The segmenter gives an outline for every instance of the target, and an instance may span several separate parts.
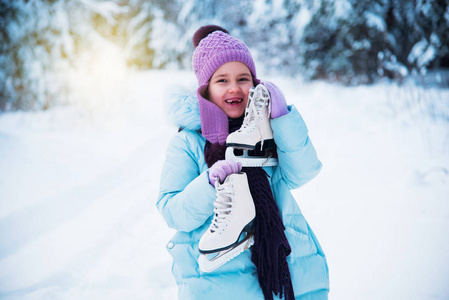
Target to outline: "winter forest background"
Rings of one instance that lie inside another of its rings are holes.
[[[165,247],[174,233],[165,223],[155,206],[166,146],[177,130],[166,114],[176,109],[172,98],[196,91],[196,80],[191,67],[192,35],[200,25],[220,24],[248,45],[255,59],[259,78],[276,83],[284,93],[289,104],[295,105],[305,120],[323,168],[316,178],[292,193],[317,236],[328,259],[332,300],[449,300],[449,33],[449,4],[447,0],[271,0],[240,1],[178,0],[0,0],[0,300],[77,300],[81,299],[134,300],[172,300],[177,298],[177,286],[171,273],[172,259]]]
[[[401,82],[411,77],[423,84],[436,83],[448,85],[449,51],[449,13],[447,1],[401,0],[354,1],[350,0],[200,1],[190,0],[186,1],[166,0],[161,1],[127,0],[104,1],[88,0],[71,1],[59,0],[0,0],[0,107],[2,111],[19,110],[39,110],[80,100],[76,91],[89,83],[81,82],[90,76],[109,76],[128,67],[140,69],[163,68],[190,68],[192,48],[191,36],[198,27],[205,24],[220,24],[245,41],[253,52],[256,60],[263,62],[264,67],[282,74],[300,75],[307,79],[323,79],[348,85],[367,84],[386,78]]]

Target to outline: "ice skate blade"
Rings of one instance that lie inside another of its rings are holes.
[[[226,143],[226,145],[228,148],[231,147],[236,149],[249,150],[255,150],[256,148],[256,146],[254,145],[243,144],[233,143]]]
[[[198,248],[200,253],[203,254],[216,254],[223,251],[237,247],[238,245],[244,242],[253,235],[253,234],[255,227],[255,216],[243,229],[235,242],[227,246],[221,248],[205,249],[201,249],[200,247],[200,243]]]
[[[236,149],[249,150],[262,149],[260,150],[275,149],[276,147],[276,143],[275,145],[274,139],[268,139],[263,142],[263,143],[259,141],[255,145],[238,143],[234,142],[226,142],[226,147],[231,147]]]
[[[234,152],[234,148],[230,147],[229,146],[226,150],[225,155],[225,159],[241,163],[243,167],[262,167],[275,166],[278,164],[278,160],[276,158],[268,157],[248,156],[247,152],[245,149],[242,156],[235,156]]]
[[[212,256],[214,254],[201,254],[198,259],[199,267],[201,271],[206,273],[211,272],[217,269],[246,250],[250,248],[254,243],[254,236],[251,235],[249,238],[243,241],[237,246],[234,248],[232,248],[218,252],[216,256],[208,260],[208,256]]]

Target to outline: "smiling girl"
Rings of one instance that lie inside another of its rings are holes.
[[[306,221],[290,191],[300,187],[317,175],[322,167],[309,137],[307,127],[295,106],[288,106],[282,92],[272,83],[258,79],[253,59],[246,45],[219,26],[205,26],[198,29],[193,38],[195,49],[193,56],[193,68],[198,81],[196,97],[187,96],[179,97],[176,107],[177,125],[181,130],[171,139],[166,152],[166,158],[162,172],[157,207],[169,226],[177,231],[166,247],[174,259],[172,270],[177,283],[179,299],[246,299],[327,299],[329,287],[328,267],[325,256],[314,234]],[[261,249],[272,254],[267,261],[257,262],[253,248],[257,249],[257,244],[211,273],[202,273],[197,262],[200,255],[198,248],[199,240],[208,228],[214,213],[215,189],[213,184],[217,175],[222,181],[226,176],[243,171],[241,165],[225,159],[226,139],[230,133],[238,129],[242,124],[250,88],[262,83],[268,90],[271,98],[271,125],[277,149],[278,166],[262,168],[273,199],[274,208],[266,213],[278,217],[280,224],[270,224],[281,228],[281,234],[266,237],[268,249]],[[277,266],[279,262],[285,264],[287,269],[273,277],[264,278],[264,272]],[[273,245],[285,245],[285,253],[274,254],[281,248],[269,248]]]

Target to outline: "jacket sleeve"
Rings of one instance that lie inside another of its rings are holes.
[[[166,159],[162,171],[158,200],[156,205],[169,227],[173,228],[180,231],[189,232],[201,226],[213,213],[213,204],[215,197],[215,190],[209,183],[207,171],[200,173],[200,169],[198,165],[198,157],[189,147],[189,143],[185,136],[177,135],[171,139],[166,152]]]
[[[278,158],[279,162],[277,167],[273,174],[274,180],[284,179],[289,189],[295,189],[300,187],[309,181],[317,175],[321,169],[322,165],[318,159],[316,151],[308,135],[308,129],[301,115],[294,106],[289,106],[289,113],[278,118],[271,120],[274,138],[277,146]]]

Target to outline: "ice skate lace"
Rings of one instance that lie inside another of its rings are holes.
[[[248,133],[253,131],[256,127],[258,128],[262,138],[261,145],[261,151],[263,148],[263,144],[265,139],[263,131],[259,125],[261,119],[259,115],[263,110],[264,106],[268,106],[267,114],[267,118],[269,118],[271,114],[271,103],[269,93],[265,86],[259,84],[256,88],[252,87],[250,90],[250,94],[247,106],[245,112],[245,117],[242,125],[238,132],[243,132]]]
[[[217,197],[214,203],[214,211],[215,215],[210,227],[211,232],[220,231],[226,222],[227,216],[231,213],[232,209],[232,198],[234,194],[234,190],[233,186],[231,182],[226,182],[222,184],[219,183],[219,180],[216,180],[215,184],[216,194]]]

